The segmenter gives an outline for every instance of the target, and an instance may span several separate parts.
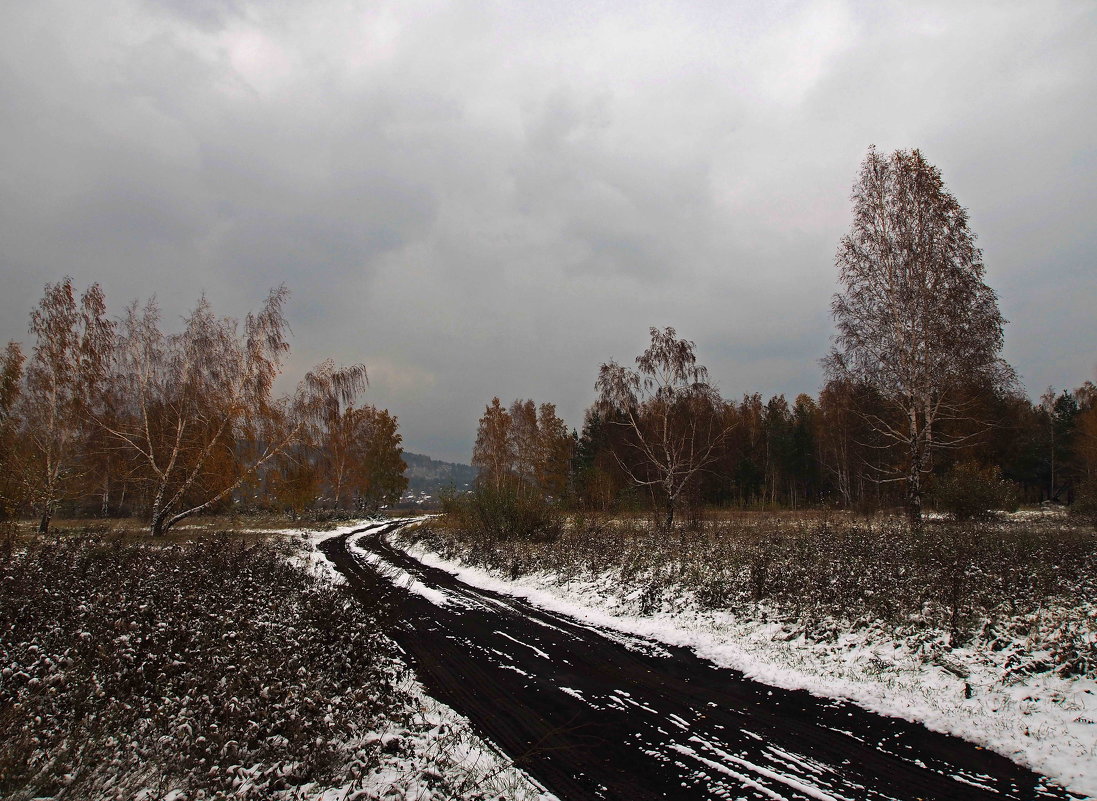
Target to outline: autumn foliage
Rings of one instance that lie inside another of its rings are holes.
[[[259,309],[242,320],[216,316],[209,300],[202,296],[176,332],[164,332],[157,302],[131,303],[118,320],[108,319],[103,291],[94,284],[78,297],[70,279],[47,287],[29,322],[34,344],[28,359],[19,344],[11,343],[0,358],[0,498],[4,514],[34,513],[44,533],[58,509],[75,514],[143,516],[153,534],[162,534],[190,516],[232,508],[278,508],[298,513],[315,508],[370,510],[398,499],[406,485],[397,422],[387,411],[355,404],[368,382],[364,365],[337,367],[328,360],[309,372],[290,396],[276,396],[274,386],[289,350],[285,287],[273,289]]]

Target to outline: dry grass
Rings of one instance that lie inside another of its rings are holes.
[[[492,539],[445,521],[413,529],[407,534],[447,557],[499,571],[510,579],[546,571],[561,581],[584,581],[611,574],[622,595],[638,599],[636,610],[643,614],[689,607],[722,610],[753,618],[778,619],[811,638],[828,639],[843,631],[885,626],[909,638],[941,635],[954,646],[978,641],[993,649],[996,642],[1025,640],[1032,653],[1046,652],[1044,668],[1066,675],[1097,675],[1097,622],[1092,601],[1097,595],[1097,532],[1058,515],[969,524],[929,521],[921,532],[912,532],[900,517],[864,518],[829,512],[734,512],[666,533],[637,518],[588,517],[573,519],[556,540]]]
[[[76,538],[119,539],[135,543],[174,545],[201,541],[228,533],[236,535],[244,542],[253,543],[270,539],[271,535],[299,526],[318,531],[334,529],[345,520],[321,519],[293,522],[283,515],[267,514],[263,515],[219,515],[195,516],[179,524],[162,536],[154,537],[150,532],[146,521],[138,518],[74,518],[54,519],[49,535],[38,535],[36,522],[28,520],[8,521],[0,525],[0,537],[9,537],[17,544],[26,545],[43,539],[53,541]]]
[[[190,797],[286,798],[311,781],[339,785],[378,766],[382,744],[352,746],[376,726],[390,727],[408,705],[399,688],[400,672],[393,645],[383,634],[387,613],[381,602],[367,608],[293,564],[272,542],[256,544],[249,534],[211,532],[203,527],[155,540],[124,531],[105,539],[78,529],[51,538],[31,538],[24,548],[0,543],[0,731],[0,795],[9,799],[135,797],[146,787],[156,799],[175,788]]]

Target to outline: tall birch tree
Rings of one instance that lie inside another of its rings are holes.
[[[840,240],[836,258],[841,290],[833,296],[832,311],[837,328],[833,347],[824,364],[830,377],[862,384],[874,389],[889,407],[890,414],[868,414],[868,423],[900,455],[878,480],[906,482],[906,512],[915,526],[922,520],[923,476],[931,470],[934,451],[956,445],[972,435],[949,435],[947,421],[972,417],[960,390],[965,384],[1006,385],[1013,381],[1013,372],[999,356],[1003,343],[1003,320],[994,291],[983,282],[985,268],[966,211],[946,189],[939,170],[927,162],[919,150],[898,150],[887,156],[870,147],[852,193],[853,219],[850,232]]]
[[[512,420],[511,416],[498,397],[494,397],[478,423],[478,429],[471,462],[472,466],[479,470],[479,480],[497,490],[502,487],[512,469],[514,458],[514,446],[512,434]]]

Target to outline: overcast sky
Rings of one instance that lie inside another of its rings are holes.
[[[467,463],[477,419],[492,395],[556,402],[570,425],[580,426],[601,361],[630,362],[647,344],[647,327],[671,325],[691,340],[724,395],[817,392],[832,326],[827,306],[836,287],[835,248],[850,222],[849,192],[866,149],[921,148],[970,215],[1008,325],[1006,353],[1034,397],[1048,385],[1073,388],[1097,372],[1097,5],[1092,2],[627,2],[461,3],[202,0],[34,0],[0,5],[0,339],[26,340],[27,316],[47,281],[101,282],[115,312],[131,299],[157,294],[169,320],[177,320],[204,290],[221,313],[241,317],[281,282],[292,290],[293,378],[324,357],[368,364],[372,385],[365,399],[398,415],[407,449]]]

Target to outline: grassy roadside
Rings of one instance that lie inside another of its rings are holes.
[[[702,657],[768,684],[851,700],[867,710],[916,722],[993,750],[1050,777],[1086,797],[1097,798],[1097,531],[1055,514],[1020,513],[993,523],[963,526],[932,520],[922,535],[912,535],[898,520],[788,513],[739,513],[666,535],[637,519],[592,518],[568,520],[553,539],[492,538],[439,520],[405,531],[399,543],[425,562],[446,569],[473,585],[515,595],[602,626],[689,648]]]
[[[2,524],[0,536],[11,538],[17,545],[36,542],[42,539],[53,540],[72,538],[117,539],[154,544],[185,544],[213,536],[232,534],[255,542],[268,539],[292,525],[284,515],[222,515],[194,516],[177,525],[164,535],[157,537],[151,535],[146,521],[136,518],[58,518],[53,521],[50,533],[43,537],[37,533],[37,523],[27,520],[8,521]],[[308,528],[315,531],[335,529],[342,521],[337,520],[322,521],[309,521]]]
[[[666,613],[685,608],[725,611],[738,616],[781,621],[790,632],[817,641],[833,641],[843,632],[882,627],[898,637],[926,640],[952,648],[978,643],[992,649],[1014,648],[1013,670],[1020,673],[1052,670],[1062,676],[1097,676],[1097,532],[1059,517],[1043,519],[1031,517],[988,523],[929,522],[921,533],[913,533],[898,519],[871,520],[815,513],[741,513],[704,522],[697,528],[660,532],[636,518],[573,518],[551,538],[494,537],[444,518],[408,531],[407,537],[444,557],[496,571],[512,579],[537,573],[551,574],[561,584],[610,576],[618,594],[638,614]]]

